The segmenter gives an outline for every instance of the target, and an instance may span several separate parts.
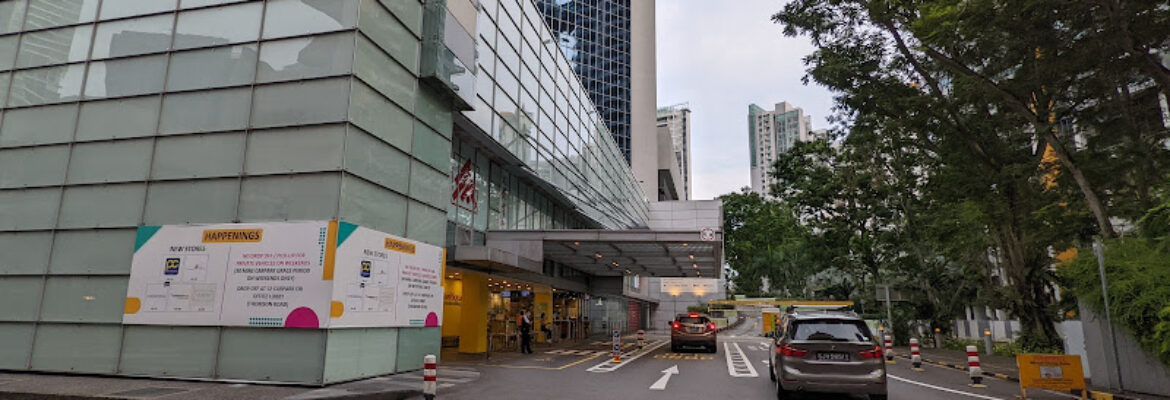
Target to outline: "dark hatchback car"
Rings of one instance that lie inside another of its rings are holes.
[[[824,392],[868,395],[872,400],[887,400],[887,384],[886,367],[881,346],[863,320],[852,312],[821,312],[795,313],[785,316],[781,332],[777,332],[771,357],[770,376],[775,383],[777,399],[785,399],[792,392]]]
[[[717,352],[717,327],[708,317],[697,313],[689,313],[687,314],[678,314],[675,319],[671,324],[671,352],[677,352],[684,347],[701,347],[712,353]]]

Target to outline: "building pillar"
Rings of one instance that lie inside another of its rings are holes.
[[[483,353],[487,351],[487,340],[488,310],[490,306],[490,299],[486,275],[468,272],[463,274],[462,285],[462,294],[461,317],[458,323],[460,335],[459,351],[463,353]]]
[[[533,331],[537,334],[538,342],[543,343],[547,343],[551,338],[545,336],[542,328],[548,325],[553,317],[552,296],[551,287],[542,285],[533,285],[534,299],[534,306],[533,317],[535,325]]]

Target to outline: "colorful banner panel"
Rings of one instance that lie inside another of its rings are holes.
[[[442,313],[440,280],[444,249],[341,222],[331,221],[307,221],[245,224],[158,226],[140,226],[132,264],[124,317],[124,324],[282,327],[293,328],[438,326]]]

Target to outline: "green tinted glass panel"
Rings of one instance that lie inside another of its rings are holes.
[[[396,106],[376,91],[359,82],[354,82],[353,91],[350,101],[349,117],[352,123],[387,142],[404,151],[410,151],[413,134],[413,120],[407,112]]]
[[[407,237],[411,239],[422,241],[437,246],[445,246],[447,225],[446,212],[412,200],[409,205],[408,214],[410,216],[408,220]]]
[[[68,157],[68,146],[64,145],[57,146],[43,146],[14,149],[0,149],[0,188],[10,188],[59,185],[64,182],[65,173]]]
[[[78,106],[74,104],[27,108],[4,111],[3,125],[0,129],[0,147],[31,145],[68,142],[72,141]]]
[[[321,383],[323,378],[323,365],[321,361],[324,356],[326,341],[326,330],[295,329],[224,328],[219,352],[218,377],[222,379],[242,379],[264,381],[311,383]]]
[[[239,190],[239,181],[235,179],[218,179],[210,180],[171,182],[153,182],[148,193],[144,224],[152,225],[210,223],[225,223],[234,221]]]
[[[77,141],[98,140],[147,136],[153,135],[156,130],[159,115],[160,99],[156,96],[143,97],[92,102],[87,102],[82,106],[78,123]]]
[[[6,344],[0,347],[0,369],[22,370],[27,368],[27,363],[32,347],[34,328],[31,323],[0,323],[0,343]]]
[[[43,278],[38,276],[0,276],[0,304],[4,305],[0,310],[0,321],[36,321],[42,288]]]
[[[408,193],[410,157],[389,144],[374,137],[359,128],[350,126],[347,132],[345,151],[345,166],[347,172],[360,176],[377,184],[386,187],[399,193]]]
[[[123,276],[101,277],[49,276],[46,282],[41,320],[57,322],[93,322],[120,323],[123,315],[128,278]]]
[[[121,373],[133,375],[162,376],[173,376],[189,378],[209,378],[213,375],[218,337],[218,328],[210,327],[126,326],[120,369]]]
[[[53,247],[51,264],[49,268],[50,274],[74,274],[115,275],[129,274],[131,261],[134,249],[136,229],[104,229],[100,230],[57,231]]]
[[[49,229],[56,224],[57,205],[59,204],[61,192],[60,188],[47,188],[45,189],[0,190],[0,210],[5,210],[0,215],[0,230],[24,230]]]
[[[421,369],[423,365],[423,357],[428,354],[440,354],[440,328],[401,328],[398,335],[397,372],[411,371]]]
[[[342,190],[341,219],[376,230],[396,235],[404,235],[406,230],[406,207],[407,199],[403,196],[387,189],[352,176],[348,174],[344,180]]]
[[[141,181],[146,178],[153,148],[153,139],[137,139],[105,142],[83,143],[75,144],[72,151],[67,182],[72,184],[137,181]]]
[[[255,131],[248,138],[245,172],[250,175],[340,170],[342,165],[345,125],[336,125]]]
[[[244,179],[241,196],[240,211],[240,219],[244,221],[319,220],[334,219],[336,215],[340,188],[340,178],[338,173],[285,176],[249,177]]]
[[[42,274],[46,271],[52,239],[52,232],[2,232],[0,236],[0,254],[4,255],[0,260],[0,274]]]
[[[101,185],[68,187],[63,194],[59,227],[68,228],[129,227],[139,225],[145,197],[145,184],[119,184],[117,185]]]
[[[191,135],[159,138],[156,145],[152,176],[157,179],[194,178],[202,178],[236,176],[240,173],[243,163],[245,135],[239,132]]]
[[[121,325],[71,324],[40,324],[37,329],[32,361],[32,368],[37,370],[91,373],[115,373],[117,360],[121,342]]]

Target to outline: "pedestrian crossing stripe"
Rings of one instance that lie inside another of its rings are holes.
[[[605,351],[589,350],[583,350],[561,349],[546,351],[545,354],[560,355],[574,355],[578,356],[595,355],[607,354],[610,353]]]

